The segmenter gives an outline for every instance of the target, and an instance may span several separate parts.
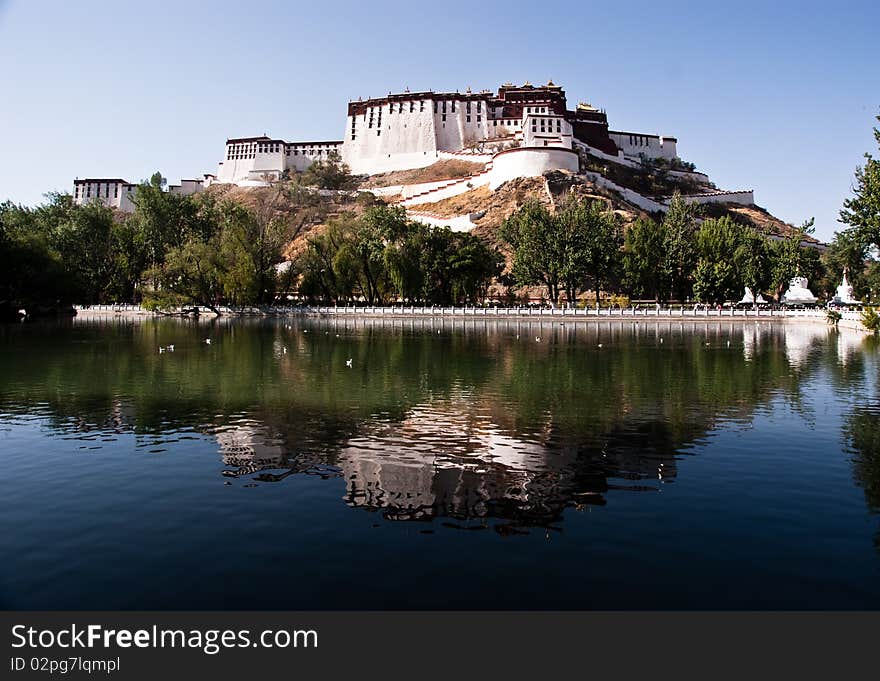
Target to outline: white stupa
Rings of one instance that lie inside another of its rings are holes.
[[[808,281],[805,277],[799,276],[795,276],[790,280],[788,289],[782,296],[781,302],[788,305],[799,304],[813,304],[817,302],[817,299],[808,288]]]
[[[754,295],[750,288],[751,287],[745,287],[744,297],[739,301],[739,304],[743,305],[747,304],[751,305],[756,303],[759,304],[766,304],[766,301],[761,293],[759,293],[756,300]]]
[[[836,293],[832,301],[833,304],[840,305],[849,305],[858,304],[859,302],[854,295],[854,289],[849,283],[847,277],[847,270],[844,268],[843,278],[841,283],[837,288]]]

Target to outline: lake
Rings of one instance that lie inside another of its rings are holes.
[[[875,339],[807,323],[462,321],[345,319],[199,320],[121,318],[0,326],[0,556],[0,609],[880,609],[880,367]]]

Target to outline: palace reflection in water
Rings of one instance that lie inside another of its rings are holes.
[[[627,518],[625,533],[602,535],[621,552],[634,534],[661,522],[707,523],[693,530],[691,552],[701,552],[697,535],[729,533],[727,513],[742,519],[758,512],[792,513],[786,489],[802,498],[852,494],[834,482],[842,469],[852,490],[863,490],[862,513],[880,510],[880,410],[875,388],[877,366],[873,339],[808,324],[662,322],[650,324],[353,320],[205,321],[199,322],[124,320],[1,329],[0,425],[74,475],[108,475],[146,495],[177,484],[155,477],[160,465],[189,481],[172,503],[185,516],[197,502],[215,504],[214,484],[243,489],[227,510],[254,512],[263,504],[298,500],[296,480],[317,480],[308,525],[331,545],[338,524],[333,505],[372,515],[373,522],[400,521],[431,532],[481,529],[522,542],[538,528],[579,535],[586,530],[570,513],[600,508]],[[113,459],[68,458],[75,452],[112,453]],[[604,515],[594,517],[592,533],[602,527]],[[785,470],[783,487],[773,478]],[[171,343],[175,352],[156,352]],[[739,440],[753,443],[741,452]],[[72,510],[86,502],[70,500]]]

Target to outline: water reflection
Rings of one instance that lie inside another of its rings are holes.
[[[722,423],[746,426],[758,411],[781,399],[799,410],[804,382],[821,367],[847,391],[865,375],[861,337],[812,325],[727,324],[674,321],[652,324],[591,323],[564,326],[547,322],[398,320],[342,320],[265,323],[114,320],[109,323],[74,322],[70,327],[19,327],[2,329],[0,409],[11,415],[47,418],[53,432],[100,448],[126,432],[136,435],[139,447],[153,453],[172,452],[175,441],[211,436],[222,459],[221,475],[234,485],[279,482],[299,472],[344,478],[346,504],[376,512],[391,520],[451,519],[462,526],[482,527],[489,517],[504,520],[496,529],[556,524],[567,507],[606,503],[609,490],[656,491],[677,478],[677,461]],[[856,464],[856,478],[870,480],[875,458],[871,437],[876,412],[858,410],[849,422],[849,437],[863,457]],[[177,351],[160,355],[155,348],[173,343]]]

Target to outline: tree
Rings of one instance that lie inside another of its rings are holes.
[[[868,288],[866,280],[866,263],[868,259],[868,247],[852,228],[835,233],[834,238],[821,258],[826,271],[826,278],[823,286],[828,293],[834,293],[846,272],[850,283],[853,287],[857,298],[865,297]]]
[[[665,300],[668,293],[666,284],[668,279],[666,275],[666,267],[668,255],[666,249],[669,243],[666,225],[649,218],[640,218],[626,230],[624,246],[623,264],[627,286],[637,295],[651,298],[658,302]]]
[[[349,168],[342,160],[337,151],[332,151],[325,160],[317,160],[312,162],[300,177],[300,182],[307,186],[313,186],[319,189],[335,190],[355,189],[357,183],[350,173]]]
[[[855,186],[853,190],[854,197],[844,200],[844,207],[840,213],[840,220],[854,229],[860,240],[865,244],[880,248],[880,160],[873,157],[870,153],[865,153],[865,164],[856,168],[855,175]],[[873,131],[875,140],[880,148],[880,130],[875,127]],[[880,122],[880,115],[876,118]]]
[[[700,213],[699,204],[687,202],[682,198],[679,192],[675,192],[663,220],[666,259],[664,273],[671,291],[679,301],[684,301],[692,289],[695,269],[697,265],[697,253],[695,239],[697,224],[696,220]]]
[[[733,254],[733,258],[741,285],[748,288],[752,291],[756,303],[759,295],[770,285],[772,264],[770,254],[770,248],[767,238],[753,229],[743,228],[738,237],[739,242]]]
[[[739,245],[739,236],[743,227],[733,222],[727,215],[721,218],[705,220],[697,233],[697,250],[699,254],[695,273],[694,294],[702,302],[721,303],[738,294],[739,281],[732,256]]]
[[[564,248],[560,248],[556,222],[545,206],[536,200],[528,200],[514,213],[503,222],[500,231],[501,238],[511,245],[513,253],[512,273],[518,284],[526,286],[543,285],[547,287],[548,296],[554,303],[558,302],[563,266]]]
[[[113,210],[96,201],[78,207],[70,212],[67,218],[52,231],[51,242],[59,254],[64,267],[71,274],[75,299],[82,303],[90,303],[105,302],[108,286],[114,278],[114,270],[115,266],[113,245],[114,223]]]
[[[516,282],[522,285],[545,285],[551,301],[558,304],[560,293],[565,292],[567,301],[573,304],[579,292],[585,290],[590,283],[598,296],[615,278],[619,269],[622,232],[617,217],[600,202],[572,198],[562,204],[557,213],[551,214],[544,205],[534,200],[528,201],[502,224],[500,235],[513,247],[513,262],[512,273]]]
[[[562,222],[573,222],[579,226],[576,235],[580,242],[580,254],[568,259],[573,262],[570,275],[566,269],[565,278],[570,303],[574,300],[577,292],[573,285],[573,281],[580,277],[582,272],[592,284],[598,306],[601,291],[609,289],[612,283],[618,278],[621,267],[621,249],[623,245],[623,235],[620,222],[616,214],[597,201],[580,201],[567,206],[562,212],[560,217]]]
[[[444,228],[441,232],[443,239],[450,243],[449,251],[453,254],[449,262],[449,269],[451,276],[452,302],[457,303],[469,302],[475,304],[484,298],[492,279],[500,275],[504,262],[500,253],[496,249],[491,248],[475,235],[467,233],[454,233]],[[431,275],[430,269],[427,274],[430,281]]]

